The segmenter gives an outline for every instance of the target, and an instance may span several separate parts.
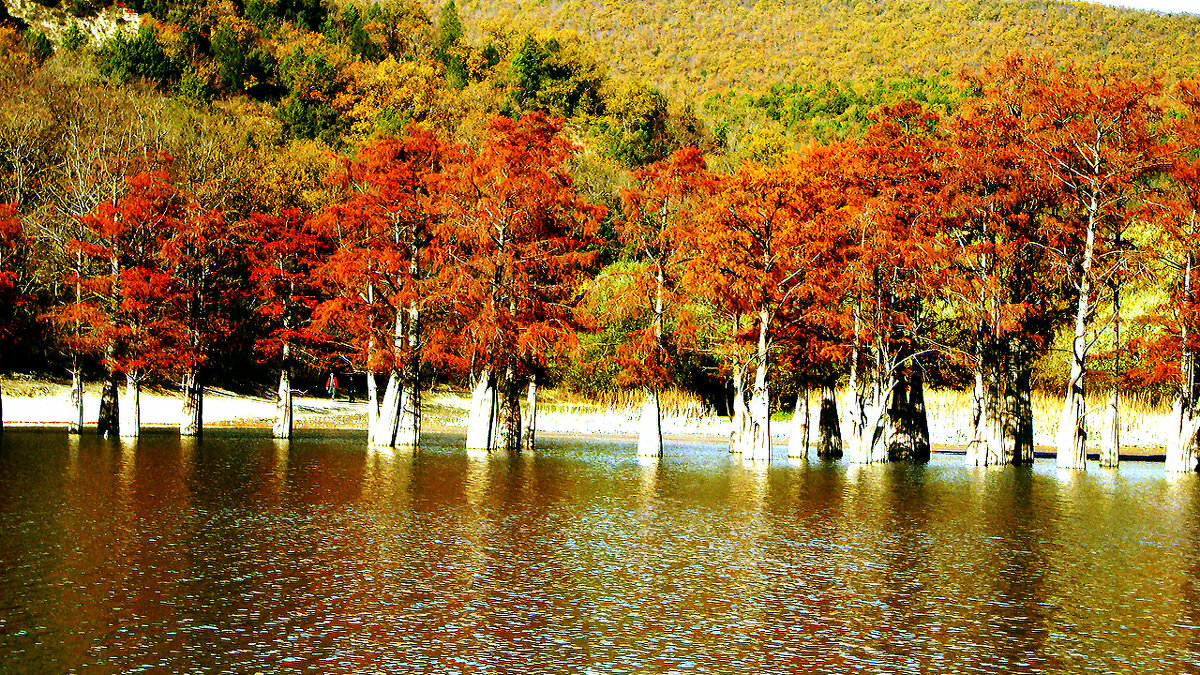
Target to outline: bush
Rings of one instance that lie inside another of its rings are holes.
[[[162,88],[177,79],[180,73],[180,68],[166,56],[152,26],[144,24],[135,37],[130,38],[119,34],[104,42],[98,54],[98,64],[101,74],[125,84],[131,77],[142,77]]]
[[[75,52],[88,43],[88,38],[79,27],[78,23],[72,22],[68,29],[64,34],[62,40],[62,46],[71,52]]]
[[[44,32],[40,31],[37,32],[27,31],[22,39],[22,45],[28,55],[39,65],[51,56],[54,51],[53,46]]]

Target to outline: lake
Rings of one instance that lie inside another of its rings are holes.
[[[770,467],[745,464],[716,444],[668,444],[663,461],[639,463],[631,441],[544,438],[536,453],[468,457],[458,436],[433,436],[423,451],[368,452],[361,434],[328,432],[280,444],[256,432],[213,430],[199,443],[152,432],[135,444],[11,428],[0,437],[0,672],[198,670],[437,673],[936,672],[1200,672],[1200,477],[1165,477],[1161,463],[1125,462],[1118,472],[1058,473],[1050,459],[1024,468],[965,468],[957,455],[936,455],[930,465],[852,466],[835,462],[788,463],[780,447]]]

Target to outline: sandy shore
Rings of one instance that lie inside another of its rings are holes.
[[[614,410],[584,403],[566,403],[552,399],[539,404],[538,429],[541,434],[636,438],[640,408]],[[7,426],[65,427],[71,415],[68,384],[19,377],[4,380],[3,419]],[[270,428],[276,412],[273,398],[243,395],[216,388],[207,388],[202,419],[207,427]],[[365,429],[367,413],[365,402],[302,396],[294,398],[295,429]],[[425,393],[423,429],[433,432],[451,432],[465,430],[469,400],[467,392],[448,389]],[[721,441],[729,437],[729,419],[710,415],[688,414],[664,417],[663,434],[669,439]],[[177,391],[149,387],[142,392],[142,420],[145,427],[168,427],[177,425],[183,408]],[[966,439],[960,406],[941,411],[936,404],[930,406],[931,439],[936,451],[962,452]],[[1123,436],[1123,453],[1134,457],[1162,455],[1162,446],[1155,442],[1153,424],[1140,434],[1134,425]],[[84,405],[85,425],[94,424],[99,409],[100,385],[92,382],[85,387]],[[1035,440],[1041,453],[1048,452],[1053,441],[1050,429],[1037,429]],[[786,444],[789,422],[776,421],[772,429],[775,444]],[[813,429],[817,425],[813,409]]]

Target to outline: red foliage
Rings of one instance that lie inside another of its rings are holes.
[[[430,130],[414,125],[403,138],[384,137],[364,147],[354,160],[345,160],[337,183],[350,195],[343,201],[330,207],[312,222],[317,234],[332,241],[335,251],[316,270],[331,297],[315,308],[313,328],[325,334],[333,347],[357,367],[383,371],[402,368],[413,356],[424,362],[439,362],[445,345],[421,333],[416,318],[405,316],[414,311],[420,318],[439,307],[447,290],[431,281],[444,264],[436,235],[446,209],[443,169],[446,163],[458,160],[459,148],[443,143]]]
[[[448,355],[455,342],[463,345],[453,366],[490,365],[496,373],[510,365],[527,372],[547,367],[549,356],[564,349],[574,337],[576,324],[573,307],[580,282],[595,260],[597,221],[604,211],[587,203],[577,192],[563,164],[576,148],[559,134],[561,123],[536,112],[516,122],[500,117],[493,121],[481,149],[450,170],[449,219],[440,237],[443,262],[438,282],[455,321],[437,339]]]

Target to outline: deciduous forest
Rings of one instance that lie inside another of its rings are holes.
[[[837,3],[644,11],[658,22],[558,3],[512,8],[386,2],[325,4],[311,0],[181,3],[147,1],[127,8],[70,0],[6,11],[0,42],[0,368],[71,377],[81,430],[83,379],[105,381],[98,430],[129,437],[139,433],[138,396],[146,382],[179,382],[185,402],[181,434],[198,435],[206,383],[279,391],[278,437],[291,435],[291,383],[333,370],[366,375],[371,444],[414,445],[421,435],[422,390],[450,380],[474,391],[467,447],[515,449],[532,442],[538,388],[553,384],[591,395],[622,388],[645,395],[640,454],[662,454],[658,397],[670,387],[692,391],[732,422],[731,448],[749,458],[770,459],[771,412],[800,405],[796,392],[823,391],[819,452],[863,463],[926,459],[930,448],[923,394],[927,386],[972,390],[974,427],[966,461],[980,466],[1033,461],[1032,391],[1053,391],[1064,399],[1056,439],[1059,467],[1082,468],[1087,451],[1115,466],[1123,395],[1134,390],[1174,402],[1172,431],[1165,438],[1168,471],[1196,471],[1200,405],[1195,359],[1200,343],[1196,210],[1200,203],[1200,79],[1191,76],[1198,19],[1054,3]],[[1108,392],[1104,410],[1088,409],[1088,391]]]

